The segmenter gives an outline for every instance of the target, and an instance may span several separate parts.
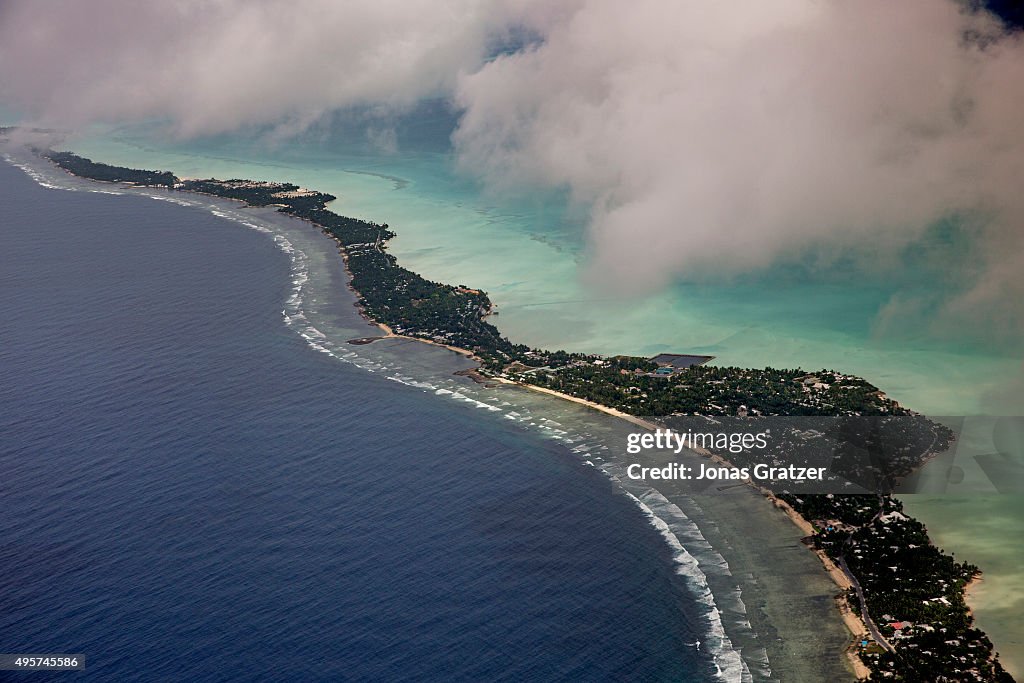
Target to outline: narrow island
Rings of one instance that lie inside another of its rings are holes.
[[[510,382],[590,405],[653,428],[659,416],[695,416],[707,418],[752,418],[772,416],[878,418],[870,434],[851,434],[855,440],[897,440],[901,456],[873,475],[890,481],[905,475],[949,445],[953,433],[893,401],[866,380],[829,369],[811,373],[797,369],[721,367],[703,364],[709,358],[668,354],[651,358],[589,354],[537,349],[507,340],[487,318],[495,310],[486,292],[471,287],[433,282],[399,264],[386,245],[395,234],[388,225],[341,216],[326,208],[334,196],[286,183],[232,179],[181,180],[171,172],[129,169],[95,162],[68,152],[36,151],[71,174],[95,180],[205,194],[278,210],[311,223],[338,243],[363,315],[392,334],[444,345],[478,361],[477,377],[483,381]],[[849,652],[861,679],[901,681],[1012,681],[986,635],[976,627],[965,601],[965,588],[981,576],[978,567],[956,561],[932,544],[922,523],[904,514],[901,503],[885,491],[872,494],[774,494],[764,492],[806,532],[805,543],[815,550],[842,590],[839,607],[856,638]],[[814,442],[795,430],[788,443],[798,461],[802,449],[814,450]],[[710,452],[706,454],[736,460],[738,454]],[[370,344],[372,337],[351,341]]]

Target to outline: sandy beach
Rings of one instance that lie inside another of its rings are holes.
[[[858,679],[867,678],[871,672],[857,654],[856,645],[869,632],[861,618],[855,614],[848,604],[845,593],[852,585],[848,578],[823,550],[812,550],[820,561],[823,568],[832,581],[844,593],[835,595],[835,605],[845,626],[852,637],[845,653],[850,669]],[[498,383],[516,386],[581,405],[621,419],[648,430],[660,429],[659,425],[644,419],[598,403],[546,388],[501,378],[489,378]],[[806,536],[814,535],[813,525],[786,503],[769,491],[748,482],[750,486],[762,494],[778,509],[784,512],[788,519]],[[372,320],[360,308],[360,313],[370,322],[378,326],[385,334],[383,338],[404,338],[444,348],[464,356],[475,359],[474,354],[468,350],[416,337],[395,334],[389,326]],[[698,454],[724,466],[733,466],[727,459],[703,449],[694,448]]]
[[[550,389],[504,379],[496,378],[499,383],[518,386],[533,391],[553,396],[594,409],[627,421],[649,430],[657,430],[659,426],[646,420],[600,404]]]
[[[854,638],[846,652],[847,659],[857,678],[867,678],[870,674],[870,670],[859,657],[856,650],[857,642],[868,635],[868,630],[864,622],[851,608],[845,594],[852,586],[848,577],[831,559],[824,551],[815,548],[814,552],[831,579],[844,593],[836,596],[835,603],[845,625]],[[788,518],[808,537],[814,533],[813,527],[808,520],[794,510],[789,504],[770,493],[762,489],[762,493],[779,509],[785,512]]]
[[[355,306],[362,318],[368,323],[378,328],[382,334],[381,339],[404,339],[442,348],[472,360],[479,360],[471,350],[423,338],[395,333],[391,327],[371,318],[358,303],[359,294],[352,285],[352,274],[348,267],[347,253],[342,242],[325,230],[320,231],[336,243],[348,279],[347,286],[357,299]],[[650,421],[598,403],[546,388],[501,378],[486,378],[496,383],[517,386],[539,394],[544,394],[586,407],[623,420],[646,430],[657,430],[660,426]],[[751,485],[756,490],[763,494],[778,508],[783,511],[794,525],[806,536],[814,533],[810,523],[784,502],[774,497],[770,492]],[[849,608],[843,596],[836,596],[836,605],[847,629],[858,638],[867,631],[862,622]],[[817,555],[833,583],[845,591],[850,585],[846,577],[823,552],[817,551]],[[850,646],[846,653],[849,665],[857,677],[866,677],[869,672]],[[699,455],[724,466],[733,466],[727,459],[702,449],[692,449]],[[246,204],[239,200],[227,200],[233,203]]]
[[[844,594],[852,585],[849,579],[823,550],[812,550],[833,582],[843,593],[835,595],[835,604],[844,624],[852,637],[845,654],[851,670],[858,679],[870,676],[870,671],[857,654],[856,645],[869,631],[861,618],[853,612]],[[648,430],[658,430],[659,425],[644,419],[598,403],[546,388],[499,378],[492,378],[498,383],[517,386],[578,404],[624,420]],[[814,535],[814,529],[811,523],[788,504],[763,487],[748,484],[762,494],[778,509],[784,512],[789,520],[806,536]],[[733,466],[727,459],[703,449],[694,448],[698,454],[724,466]],[[473,354],[465,349],[461,349],[414,337],[405,337],[445,348],[472,358]],[[390,337],[404,336],[394,334],[388,326],[376,323]]]
[[[844,624],[852,637],[851,641],[845,653],[847,661],[857,679],[870,677],[870,670],[859,657],[856,648],[858,642],[867,635],[868,630],[862,619],[855,614],[848,603],[845,592],[853,586],[848,577],[831,559],[823,550],[812,550],[820,561],[823,568],[836,586],[844,593],[835,595],[835,604]],[[659,426],[649,421],[594,402],[549,389],[502,379],[501,383],[517,385],[533,391],[553,396],[585,406],[619,418],[649,430],[657,430]],[[755,489],[765,496],[775,507],[783,511],[791,522],[806,536],[814,535],[814,529],[811,523],[785,502],[766,489],[750,484]],[[695,452],[719,464],[726,466],[733,466],[727,459],[703,449],[695,448]]]

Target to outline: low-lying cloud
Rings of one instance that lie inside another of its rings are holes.
[[[912,244],[939,220],[958,212],[972,217],[963,223],[973,234],[970,268],[949,275],[963,280],[963,290],[938,313],[963,320],[1024,299],[1024,194],[1021,183],[1024,154],[1024,43],[1006,36],[991,16],[963,14],[952,2],[818,2],[803,0],[746,5],[743,12],[725,3],[677,3],[592,0],[566,21],[550,28],[537,48],[501,58],[460,79],[457,99],[466,112],[455,138],[464,164],[497,182],[535,182],[565,185],[590,208],[595,275],[614,283],[653,288],[676,276],[713,277],[760,268],[817,250],[819,257],[860,254],[876,259]],[[1009,325],[1020,334],[1019,319]]]
[[[300,130],[330,110],[355,105],[405,106],[423,97],[451,91],[461,69],[480,65],[486,55],[488,36],[500,31],[507,20],[500,8],[490,10],[471,0],[376,0],[372,2],[305,0],[246,0],[163,2],[116,0],[41,2],[17,0],[0,4],[0,95],[43,124],[70,126],[97,121],[171,120],[175,132],[183,136],[217,133],[249,125],[284,123],[287,129]]]
[[[833,2],[811,0],[747,3],[582,0],[555,4],[526,0],[400,0],[368,2],[260,1],[149,3],[98,0],[90,3],[8,2],[0,7],[0,98],[45,125],[79,125],[94,121],[169,120],[180,136],[214,133],[255,124],[300,130],[326,113],[351,106],[405,107],[424,97],[450,96],[463,114],[453,138],[461,166],[494,187],[534,185],[566,187],[589,215],[593,279],[633,292],[651,291],[678,277],[715,279],[813,255],[826,268],[832,258],[854,258],[884,272],[891,254],[913,249],[939,222],[957,214],[968,250],[942,253],[953,294],[927,304],[936,333],[977,322],[1016,344],[1024,337],[1024,44],[990,16],[937,0]],[[889,322],[927,305],[912,295],[894,299],[881,318]],[[495,45],[523,32],[535,38],[525,46],[492,59]],[[401,143],[377,131],[382,149]]]

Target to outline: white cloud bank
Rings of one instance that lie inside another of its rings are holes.
[[[1001,28],[989,17],[963,14],[955,3],[930,0],[692,2],[593,0],[553,3],[524,0],[377,0],[373,2],[251,1],[156,3],[98,0],[91,2],[8,2],[0,6],[0,101],[13,102],[48,125],[167,117],[181,135],[219,132],[250,124],[306,125],[325,112],[354,105],[404,106],[426,96],[451,95],[464,113],[454,139],[463,167],[495,184],[566,186],[589,211],[595,278],[636,291],[657,287],[677,276],[712,277],[764,267],[811,249],[823,260],[852,252],[884,270],[885,255],[914,244],[934,222],[957,211],[980,218],[965,221],[970,252],[945,264],[960,290],[937,310],[935,329],[977,321],[1018,342],[1024,333],[1024,43],[1005,35],[981,48],[965,32],[996,38]],[[533,46],[493,60],[485,58],[495,39],[524,26],[541,39]],[[884,314],[889,320],[922,304],[897,299]]]
[[[329,0],[186,0],[182,2],[136,2],[132,0],[15,1],[0,3],[0,98],[12,100],[42,123],[67,126],[96,120],[119,121],[147,118],[171,119],[178,134],[186,136],[230,131],[244,125],[286,122],[297,128],[329,110],[356,104],[407,105],[422,97],[450,91],[461,69],[478,66],[484,58],[487,38],[510,20],[504,10],[468,0]]]
[[[548,29],[545,42],[535,50],[505,57],[461,79],[457,98],[466,111],[456,138],[464,163],[496,180],[564,184],[593,208],[591,226],[597,273],[615,282],[653,287],[676,275],[699,276],[759,268],[815,245],[829,254],[854,248],[876,256],[913,242],[935,221],[956,210],[983,211],[991,220],[971,222],[976,238],[972,267],[984,266],[945,312],[967,315],[1024,297],[1024,44],[1006,39],[983,50],[963,43],[965,29],[991,34],[999,27],[982,17],[966,17],[951,3],[862,1],[853,3],[798,0],[746,4],[743,12],[726,3],[674,3],[667,12],[665,2],[592,0],[567,21]]]

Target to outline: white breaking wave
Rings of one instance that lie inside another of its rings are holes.
[[[644,513],[650,522],[659,532],[673,551],[673,560],[676,566],[676,573],[685,578],[689,587],[699,603],[706,608],[704,616],[707,622],[708,642],[718,674],[721,679],[730,683],[752,681],[752,676],[740,653],[733,645],[725,630],[717,603],[708,583],[707,577],[696,559],[684,546],[667,522],[660,517],[641,499],[623,487],[622,489]],[[653,494],[662,495],[652,489]],[[679,514],[685,517],[680,509]]]
[[[146,195],[152,199],[168,202],[182,206],[194,207],[199,205],[198,202],[185,200],[175,197],[164,195],[154,195],[150,194]]]
[[[8,154],[4,153],[4,160],[23,171],[39,185],[51,189],[62,189],[70,191],[76,191],[76,188],[69,187],[56,184],[49,178],[30,166],[19,161]]]
[[[310,281],[309,257],[276,226],[259,223],[250,215],[199,199],[191,201],[164,195],[87,188],[86,191],[119,195],[130,193],[193,208],[204,208],[213,215],[270,236],[277,247],[290,258],[290,290],[281,313],[284,324],[302,338],[310,348],[345,363],[373,373],[390,371],[386,379],[495,413],[532,429],[537,433],[562,443],[571,451],[580,456],[583,464],[594,467],[605,459],[595,453],[609,451],[604,443],[588,444],[589,435],[570,432],[560,423],[543,416],[535,417],[529,410],[506,401],[485,402],[467,395],[463,386],[446,379],[450,389],[400,373],[400,368],[363,356],[344,342],[337,342],[311,322],[304,307],[307,285]],[[629,491],[604,464],[599,469],[636,503],[672,550],[676,573],[683,578],[700,605],[704,606],[707,623],[707,646],[713,657],[719,678],[730,683],[753,680],[745,659],[733,645],[724,628],[721,611],[709,586],[705,570],[728,573],[728,564],[706,540],[692,521],[677,507],[652,488],[640,493],[640,498]],[[15,159],[6,153],[3,159],[22,170],[42,187],[72,191],[80,190]],[[765,678],[771,675],[766,654],[762,647],[754,661]],[[737,585],[733,599],[739,606],[737,623],[750,629]],[[703,561],[699,563],[687,547],[701,555]]]

